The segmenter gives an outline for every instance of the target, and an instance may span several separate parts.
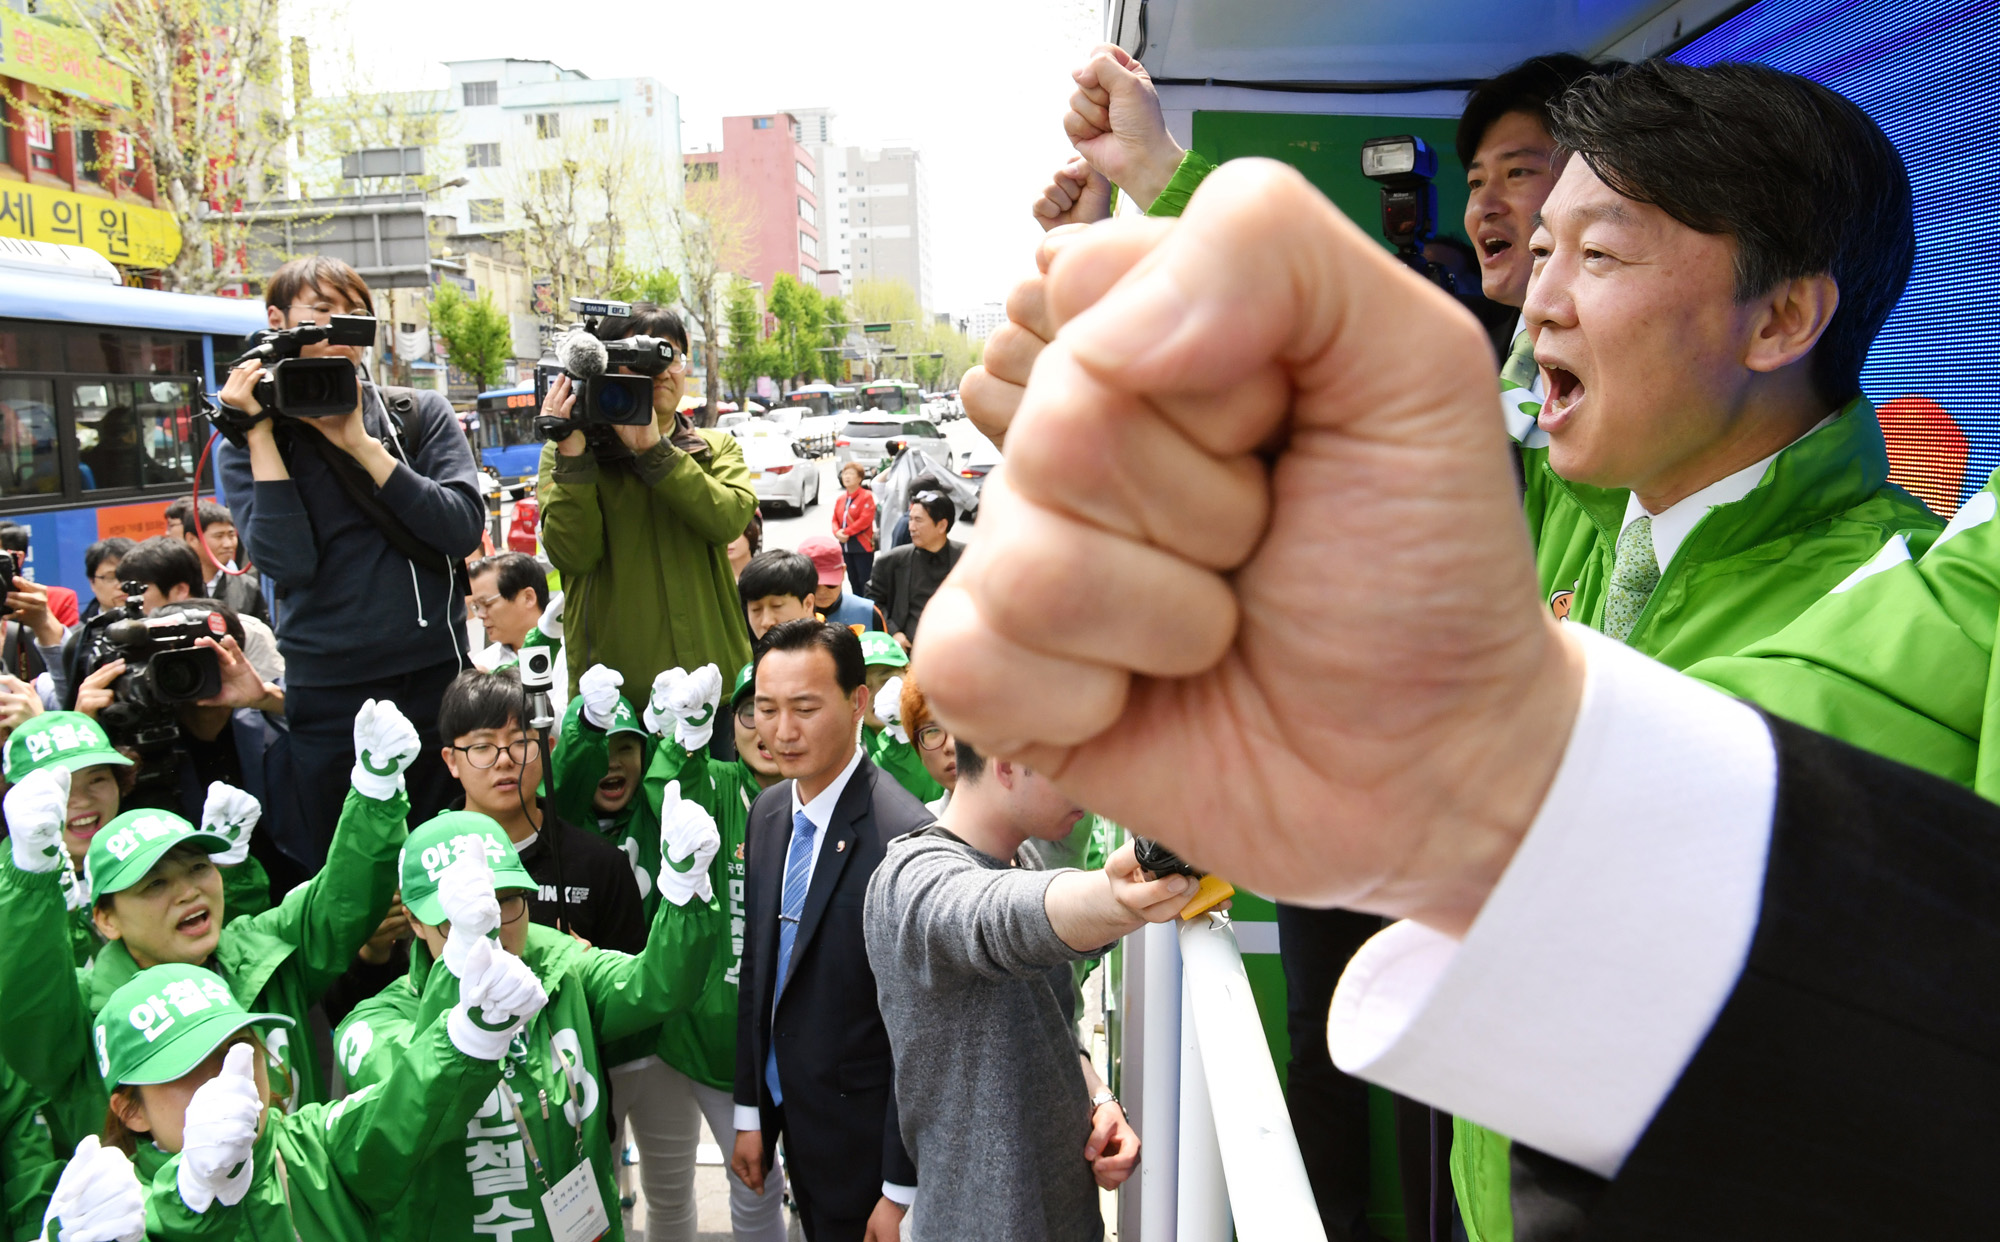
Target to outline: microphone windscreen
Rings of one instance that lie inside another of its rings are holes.
[[[608,368],[608,354],[604,343],[586,331],[574,330],[561,337],[557,344],[556,351],[558,360],[566,372],[575,377],[589,379],[605,374]]]

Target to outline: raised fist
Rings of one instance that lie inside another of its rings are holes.
[[[713,887],[707,868],[720,847],[720,837],[713,818],[701,806],[681,798],[679,782],[674,780],[664,789],[662,806],[662,862],[658,883],[661,896],[674,905],[685,905],[691,896],[706,902],[713,896]]]
[[[190,1210],[201,1214],[217,1199],[229,1206],[239,1202],[251,1184],[253,1172],[251,1156],[258,1124],[265,1106],[254,1076],[252,1046],[239,1043],[229,1049],[220,1073],[195,1091],[186,1108],[178,1181],[181,1198]]]
[[[82,1138],[62,1173],[45,1214],[43,1232],[46,1237],[49,1223],[58,1221],[60,1242],[143,1242],[145,1219],[145,1190],[125,1153],[116,1148],[103,1147],[95,1133]]]
[[[601,730],[609,727],[614,717],[624,679],[622,674],[602,664],[597,664],[585,671],[579,679],[578,694],[583,704],[583,715],[590,724]]]
[[[64,862],[61,836],[67,817],[72,773],[60,767],[45,767],[32,772],[8,790],[0,804],[4,809],[15,866],[25,872],[46,874],[54,871]]]
[[[403,774],[415,760],[421,746],[417,730],[391,701],[370,699],[364,703],[355,720],[354,741],[356,760],[351,779],[353,787],[366,797],[378,801],[388,801],[404,788]]]
[[[252,832],[261,816],[261,804],[246,791],[216,780],[210,786],[202,813],[201,830],[221,836],[230,842],[226,850],[211,855],[211,861],[220,866],[238,865],[247,860]]]

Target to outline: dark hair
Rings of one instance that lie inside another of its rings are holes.
[[[850,697],[866,680],[866,666],[860,640],[849,627],[809,618],[799,618],[779,624],[767,632],[756,655],[757,666],[773,651],[800,651],[818,648],[826,651],[833,660],[837,684],[843,695]]]
[[[85,554],[86,575],[93,578],[102,564],[108,559],[121,560],[137,544],[128,537],[115,536],[94,542],[87,547]]]
[[[220,601],[208,598],[190,598],[185,600],[167,603],[159,611],[159,615],[176,614],[187,614],[202,616],[212,613],[222,615],[227,634],[237,642],[239,649],[243,648],[247,640],[239,612]]]
[[[12,552],[25,552],[29,550],[31,533],[27,527],[10,521],[0,522],[0,550]]]
[[[1651,59],[1615,75],[1581,82],[1554,108],[1552,132],[1560,146],[1581,156],[1610,189],[1630,200],[1655,205],[1686,227],[1735,240],[1736,298],[1745,302],[1790,279],[1827,274],[1838,289],[1838,308],[1811,354],[1810,372],[1816,393],[1831,406],[1854,397],[1869,347],[1908,283],[1914,260],[1912,193],[1904,162],[1881,129],[1850,100],[1806,78],[1757,64],[1727,63],[1701,68]]]
[[[190,525],[189,520],[194,504],[193,499],[187,496],[181,496],[172,501],[165,509],[163,516],[165,521],[181,525],[184,528]]]
[[[677,313],[669,309],[655,307],[650,309],[637,309],[633,317],[618,319],[606,319],[600,322],[596,335],[605,340],[615,340],[642,334],[674,343],[683,353],[689,352],[689,337],[683,322]]]
[[[522,590],[533,589],[537,606],[546,608],[549,598],[546,572],[535,558],[521,552],[507,551],[480,559],[471,564],[468,571],[468,579],[489,572],[496,574],[496,587],[500,595],[512,601]]]
[[[817,571],[810,560],[797,552],[776,549],[755,554],[740,573],[737,583],[741,602],[746,606],[756,600],[771,596],[797,597],[806,600],[813,599],[818,582]]]
[[[357,314],[374,315],[372,294],[364,278],[351,266],[340,259],[322,255],[314,255],[289,261],[276,270],[265,284],[265,304],[280,309],[289,318],[289,309],[298,295],[308,286],[323,293],[338,292],[351,304]]]
[[[967,742],[954,736],[954,751],[957,775],[959,781],[976,781],[982,778],[987,764],[986,758]]]
[[[120,562],[121,581],[137,581],[155,586],[164,594],[170,594],[174,584],[187,584],[190,596],[201,596],[206,589],[199,558],[183,541],[167,536],[154,536],[139,543],[127,552]]]
[[[909,495],[911,503],[921,506],[932,521],[943,525],[948,529],[955,523],[956,507],[944,490],[933,490],[914,487]]]
[[[482,729],[503,730],[516,725],[524,727],[528,719],[526,697],[515,668],[508,667],[491,672],[474,669],[463,670],[446,688],[441,698],[437,719],[438,737],[448,745],[455,743],[457,739]]]
[[[169,504],[164,515],[167,520],[179,524],[185,533],[194,533],[195,523],[189,519],[197,510],[191,497],[181,497]],[[199,522],[202,529],[217,524],[235,526],[231,512],[219,503],[208,499],[203,499],[198,506]]]
[[[764,521],[761,511],[754,510],[743,532],[743,536],[747,538],[749,550],[753,558],[761,551]]]
[[[1545,130],[1552,130],[1551,106],[1576,83],[1597,74],[1616,70],[1621,62],[1611,61],[1595,63],[1568,52],[1534,56],[1480,84],[1469,94],[1455,133],[1455,148],[1461,165],[1469,168],[1488,129],[1503,116],[1512,112],[1525,112],[1535,117]]]

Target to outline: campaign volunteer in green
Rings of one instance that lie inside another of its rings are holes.
[[[894,777],[909,792],[927,804],[941,798],[946,790],[926,769],[919,754],[900,725],[880,714],[885,704],[882,688],[909,666],[908,656],[893,636],[876,630],[859,634],[866,664],[866,683],[871,693],[863,722],[862,747],[871,761]]]
[[[501,1060],[529,1018],[546,1003],[546,994],[524,965],[484,936],[466,937],[478,947],[453,965],[464,972],[459,1004],[411,1041],[386,1078],[335,1103],[311,1104],[289,1115],[275,1108],[260,1046],[293,1023],[285,1014],[246,1012],[220,978],[199,967],[177,963],[143,970],[110,996],[95,1022],[94,1043],[102,1075],[112,1086],[107,1138],[132,1157],[146,1190],[146,1237],[207,1242],[238,1238],[292,1238],[300,1242],[351,1242],[374,1237],[415,1237],[430,1231],[430,1207],[422,1191],[462,1165],[462,1130],[501,1083]],[[485,871],[480,862],[466,885],[475,892]]]
[[[447,812],[412,832],[402,855],[402,894],[420,943],[412,946],[410,974],[352,1012],[335,1034],[336,1054],[351,1084],[368,1085],[393,1073],[411,1038],[459,1000],[455,971],[434,969],[462,952],[463,909],[478,895],[449,880],[455,859],[483,856],[492,872],[482,878],[485,899],[497,902],[500,947],[526,964],[550,999],[509,1048],[503,1073],[508,1087],[491,1098],[467,1126],[464,1159],[419,1188],[431,1216],[432,1237],[501,1232],[515,1242],[549,1242],[574,1235],[551,1217],[544,1196],[558,1189],[607,1215],[601,1232],[615,1242],[622,1238],[608,1129],[601,1112],[603,1073],[599,1045],[651,1030],[671,1014],[696,1004],[722,931],[708,868],[720,843],[713,822],[697,806],[676,800],[662,810],[660,899],[644,953],[637,956],[585,947],[571,937],[528,920],[527,894],[535,885],[499,824],[475,812]]]
[[[4,807],[13,847],[0,869],[0,930],[9,948],[0,958],[0,1055],[51,1102],[50,1118],[58,1139],[69,1142],[96,1129],[106,1107],[106,1087],[90,1044],[90,1020],[113,992],[142,970],[170,962],[210,967],[240,999],[299,1021],[342,972],[385,915],[396,883],[395,858],[406,832],[403,773],[418,753],[417,731],[390,702],[371,700],[356,718],[353,781],[325,869],[264,914],[226,924],[225,887],[212,858],[233,842],[213,831],[198,831],[170,811],[138,810],[123,813],[92,836],[87,853],[91,911],[96,929],[107,941],[85,974],[71,970],[56,852],[69,801],[70,772],[57,766],[34,771],[6,793]],[[279,1028],[265,1047],[286,1108],[326,1098],[314,1058]]]
[[[51,1142],[49,1130],[40,1117],[43,1099],[5,1065],[0,1063],[0,1239],[14,1242],[39,1236],[62,1165]]]

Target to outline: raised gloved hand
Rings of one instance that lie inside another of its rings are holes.
[[[220,1073],[195,1091],[186,1108],[178,1180],[180,1198],[191,1211],[202,1214],[216,1200],[232,1206],[241,1200],[253,1180],[251,1157],[258,1123],[265,1106],[254,1077],[252,1046],[246,1043],[230,1047]]]
[[[693,750],[706,746],[712,735],[722,690],[722,677],[718,667],[712,662],[690,673],[679,669],[667,669],[656,678],[645,715],[645,722],[649,730],[665,736],[667,722],[673,721],[675,739],[684,749]]]
[[[450,931],[443,956],[444,964],[463,982],[469,978],[468,955],[475,942],[482,941],[498,929],[501,920],[493,872],[482,848],[461,851],[439,877],[438,899]]]
[[[211,783],[202,811],[201,830],[224,837],[231,843],[226,850],[210,855],[211,862],[219,866],[233,866],[247,861],[252,833],[261,816],[261,806],[257,799],[245,791],[220,781]]]
[[[900,701],[904,680],[898,675],[885,681],[874,701],[875,715],[884,722],[886,732],[897,741],[907,745],[911,739],[902,725]]]
[[[457,955],[456,969],[460,971],[460,1003],[447,1014],[447,1031],[455,1046],[470,1057],[494,1062],[503,1058],[513,1039],[547,1003],[547,993],[528,965],[489,938],[467,940],[467,947]],[[459,938],[455,929],[448,946]]]
[[[613,720],[624,678],[622,674],[602,664],[597,664],[585,671],[578,680],[578,696],[582,701],[584,718],[592,725],[600,730],[607,729]]]
[[[66,911],[74,912],[88,908],[91,904],[88,879],[84,876],[80,876],[65,858],[58,871],[59,885],[63,896]]]
[[[663,863],[659,871],[658,888],[663,899],[677,906],[685,905],[692,896],[706,902],[714,895],[708,867],[720,847],[720,837],[713,818],[699,805],[681,798],[679,781],[671,781],[663,792],[662,811],[662,845]]]
[[[143,1242],[145,1221],[145,1190],[125,1153],[114,1147],[103,1147],[94,1133],[81,1139],[60,1177],[44,1217],[43,1236],[48,1236],[48,1224],[59,1221],[58,1242]]]
[[[416,729],[392,701],[369,699],[355,717],[354,742],[356,760],[351,779],[353,788],[371,800],[388,801],[404,788],[403,775],[419,754],[420,742]]]
[[[65,864],[61,834],[67,818],[72,773],[60,767],[45,767],[32,772],[8,790],[0,804],[4,811],[15,866],[25,872],[46,874]]]
[[[563,615],[565,596],[563,592],[558,591],[552,594],[536,626],[543,635],[559,640],[564,637],[563,624]]]

